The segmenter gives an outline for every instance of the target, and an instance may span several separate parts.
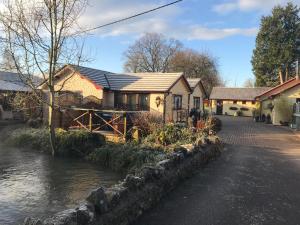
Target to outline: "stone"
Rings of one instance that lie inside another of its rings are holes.
[[[188,152],[193,152],[195,148],[196,147],[192,144],[184,144],[186,145],[181,145],[182,149],[183,148]]]
[[[168,169],[172,168],[173,164],[173,163],[170,159],[166,159],[164,160],[163,160],[157,163],[157,166],[160,167],[167,169]]]
[[[142,169],[142,173],[145,180],[146,181],[152,180],[156,180],[161,178],[163,174],[163,170],[165,170],[161,167],[155,166],[157,167],[147,166]]]
[[[135,176],[131,174],[128,174],[125,179],[124,182],[124,186],[129,188],[130,189],[134,189],[132,190],[140,188],[143,184],[144,183],[142,178]]]
[[[93,212],[90,211],[87,205],[81,205],[80,207],[76,209],[77,213],[77,224],[80,225],[85,225],[89,223],[93,218]]]
[[[38,219],[36,219],[28,217],[26,218],[25,219],[23,225],[43,225],[43,223]]]
[[[87,196],[87,201],[93,205],[94,205],[95,209],[95,210],[98,214],[102,214],[106,212],[107,212],[108,208],[108,202],[107,197],[105,193],[105,189],[102,187],[101,187],[97,189],[92,191],[88,197]]]
[[[174,152],[177,153],[181,153],[185,156],[187,153],[187,149],[181,146],[178,146],[174,148]]]
[[[77,214],[75,209],[70,209],[68,210],[67,210],[60,212],[56,214],[51,218],[45,220],[44,223],[46,225],[77,225]]]

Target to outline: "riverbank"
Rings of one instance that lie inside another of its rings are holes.
[[[156,124],[152,130],[147,131],[148,134],[143,137],[140,142],[132,141],[122,144],[99,142],[94,142],[96,145],[92,145],[96,134],[85,131],[66,131],[59,129],[57,130],[59,147],[67,150],[68,154],[58,154],[58,156],[76,156],[115,171],[128,174],[125,180],[116,186],[109,188],[102,187],[91,193],[83,205],[83,212],[76,210],[70,210],[57,215],[49,219],[44,221],[45,224],[63,225],[72,224],[89,224],[88,221],[96,222],[103,225],[110,224],[120,224],[115,221],[118,218],[122,218],[122,224],[127,224],[129,217],[131,222],[140,214],[139,211],[146,210],[151,207],[163,196],[177,185],[179,181],[191,175],[193,171],[219,155],[222,147],[219,138],[215,135],[218,130],[220,130],[221,124],[216,118],[209,118],[202,129],[198,130],[187,127],[182,124]],[[49,142],[47,130],[39,128],[27,128],[14,131],[8,143],[18,146],[26,145],[39,150],[46,147]],[[83,213],[83,218],[73,217],[79,214]],[[104,218],[101,224],[98,222],[99,216]],[[31,225],[36,223],[29,220],[25,223]],[[85,137],[93,138],[91,141]],[[80,149],[80,155],[76,149]],[[72,223],[66,223],[66,221],[72,221]],[[120,209],[124,204],[126,207]],[[116,212],[122,212],[122,215]],[[82,219],[84,223],[80,222]]]
[[[204,144],[201,146],[190,146],[183,147],[181,152],[172,153],[168,159],[160,161],[154,166],[144,167],[139,174],[133,175],[127,175],[126,179],[122,182],[109,188],[105,188],[101,187],[93,191],[87,198],[85,203],[80,205],[75,209],[65,210],[45,220],[27,218],[24,225],[72,225],[87,225],[91,224],[106,225],[128,225],[134,221],[146,211],[158,203],[160,199],[177,186],[182,180],[192,176],[195,170],[199,169],[211,160],[215,159],[221,153],[222,145],[217,141]]]

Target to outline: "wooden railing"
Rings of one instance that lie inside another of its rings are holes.
[[[149,105],[133,104],[135,105],[123,104],[116,104],[115,107],[116,110],[132,111],[150,111],[150,107]]]

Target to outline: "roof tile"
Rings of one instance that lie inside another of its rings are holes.
[[[272,88],[266,87],[244,88],[238,88],[218,87],[214,87],[212,90],[210,97],[210,99],[217,100],[248,100],[250,101],[255,100],[256,97],[265,92],[271,89]]]

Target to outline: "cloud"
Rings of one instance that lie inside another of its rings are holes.
[[[123,22],[95,31],[95,34],[101,37],[117,36],[128,35],[138,37],[146,32],[153,32],[165,34],[166,36],[178,39],[191,40],[215,40],[237,35],[248,36],[254,36],[257,32],[257,28],[213,28],[208,25],[200,24],[179,19],[186,12],[180,6],[176,5],[133,19]],[[80,20],[80,26],[86,29],[97,26],[127,17],[132,15],[161,5],[162,3],[155,4],[145,0],[125,0],[121,1],[113,0],[93,0],[87,8]]]
[[[192,40],[198,39],[203,40],[215,40],[237,35],[246,36],[254,36],[257,34],[258,30],[256,27],[252,28],[244,28],[246,29],[238,28],[233,28],[213,29],[205,27],[197,26],[193,26],[190,30],[188,37],[186,37],[187,39]]]
[[[220,14],[226,14],[235,11],[251,11],[255,10],[262,11],[268,11],[277,5],[283,5],[289,3],[287,2],[292,2],[296,4],[300,4],[300,0],[249,0],[234,0],[234,1],[217,4],[213,6],[213,11],[214,11]]]

